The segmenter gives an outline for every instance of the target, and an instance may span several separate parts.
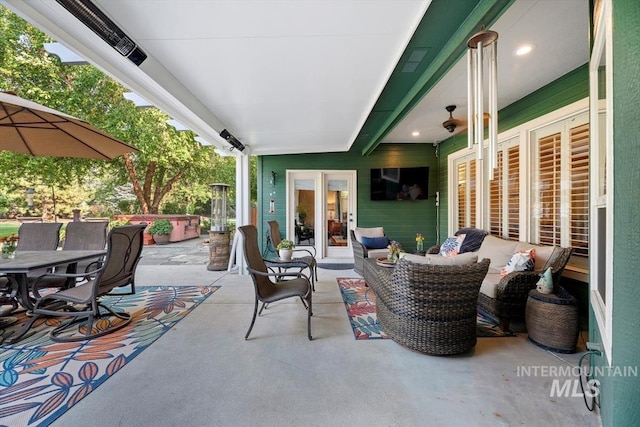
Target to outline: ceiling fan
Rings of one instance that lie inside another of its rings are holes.
[[[450,105],[444,108],[449,112],[450,116],[448,120],[447,120],[442,123],[443,127],[449,131],[451,133],[453,133],[457,126],[465,124],[464,123],[464,121],[453,118],[452,114],[454,110],[455,110],[457,106],[455,105]]]

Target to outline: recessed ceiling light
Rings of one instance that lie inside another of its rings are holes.
[[[534,46],[530,44],[526,44],[519,47],[517,49],[515,53],[517,54],[515,55],[521,56],[525,55],[531,52],[534,48]]]
[[[416,137],[420,135],[420,132],[418,131],[413,131],[412,134],[412,136]]]

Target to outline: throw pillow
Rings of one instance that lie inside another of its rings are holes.
[[[457,231],[455,235],[465,234],[466,236],[463,242],[460,247],[460,253],[473,252],[478,251],[485,237],[487,236],[488,232],[484,230],[471,227],[463,228]]]
[[[464,234],[459,234],[458,236],[454,236],[447,238],[445,242],[441,245],[439,255],[448,257],[457,255],[459,253],[460,247],[466,235]]]
[[[362,236],[362,244],[369,249],[382,249],[387,248],[389,242],[387,236],[379,237],[370,237]]]
[[[507,263],[501,270],[500,278],[502,278],[508,274],[515,271],[532,271],[534,267],[535,263],[535,249],[530,249],[528,250],[516,251],[511,258]]]

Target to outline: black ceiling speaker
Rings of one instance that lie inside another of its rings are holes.
[[[138,66],[148,57],[136,44],[133,40],[129,37],[112,21],[94,4],[89,0],[55,0],[85,25],[121,54],[129,59]]]
[[[220,136],[226,140],[233,148],[237,149],[242,152],[245,148],[245,146],[235,137],[229,132],[225,129],[224,129],[220,132]]]
[[[446,107],[446,109],[450,114],[450,118],[441,125],[451,133],[453,133],[457,126],[463,123],[461,121],[457,119],[453,118],[452,114],[455,109],[456,109],[456,105],[450,105]]]

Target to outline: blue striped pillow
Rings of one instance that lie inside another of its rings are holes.
[[[377,237],[368,237],[362,236],[362,244],[368,249],[382,249],[387,248],[389,242],[387,236]]]

